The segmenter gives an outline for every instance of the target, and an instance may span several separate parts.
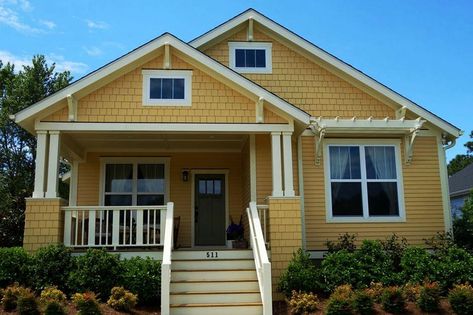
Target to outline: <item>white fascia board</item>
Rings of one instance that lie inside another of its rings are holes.
[[[74,132],[159,132],[182,133],[238,133],[242,134],[255,133],[286,132],[294,132],[294,126],[287,124],[225,124],[175,123],[103,123],[99,122],[95,123],[65,122],[37,122],[35,126],[35,130],[52,130]]]
[[[339,70],[368,87],[374,90],[396,103],[401,107],[404,106],[414,113],[429,121],[438,127],[455,137],[459,137],[462,131],[449,123],[440,118],[406,98],[390,89],[358,70],[323,50],[306,40],[273,21],[262,15],[257,11],[250,9],[207,33],[195,39],[188,44],[197,48],[237,26],[250,18],[257,22],[316,57],[333,67]]]

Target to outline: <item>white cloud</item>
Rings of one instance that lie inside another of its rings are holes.
[[[103,50],[98,47],[94,46],[90,47],[83,47],[84,51],[90,56],[98,56],[103,54]]]
[[[13,28],[18,31],[25,33],[35,34],[43,32],[43,31],[37,28],[31,26],[21,21],[17,12],[11,9],[4,6],[3,7],[1,2],[0,5],[0,23],[1,23]]]
[[[52,22],[54,21],[46,20],[40,20],[39,23],[43,25],[49,29],[50,30],[54,29],[56,27],[56,23]]]
[[[7,51],[0,50],[0,62],[1,60],[3,64],[11,63],[11,64],[15,65],[15,68],[17,71],[23,68],[23,66],[31,64],[31,58],[28,58],[24,56],[20,57],[21,56],[16,56]]]
[[[106,29],[110,26],[105,22],[101,21],[98,21],[86,20],[87,27],[90,29]]]

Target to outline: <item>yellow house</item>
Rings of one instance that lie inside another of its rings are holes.
[[[142,255],[162,260],[162,314],[220,314],[225,311],[234,314],[271,314],[271,300],[281,298],[274,290],[277,279],[296,249],[304,248],[315,258],[322,258],[327,240],[334,240],[342,233],[356,233],[359,239],[382,239],[394,233],[405,238],[412,244],[422,244],[424,239],[451,228],[445,150],[454,144],[461,131],[447,122],[254,10],[250,9],[188,43],[166,33],[82,78],[54,94],[16,114],[15,121],[38,138],[34,194],[27,202],[24,247],[31,251],[51,243],[63,243],[79,251],[91,247],[106,248],[123,256]],[[251,249],[230,249],[226,230],[232,221],[241,222]],[[61,157],[71,164],[69,201],[58,198],[58,163]]]

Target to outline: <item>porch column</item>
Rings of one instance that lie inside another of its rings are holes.
[[[47,131],[37,131],[37,146],[36,151],[35,172],[34,189],[32,198],[44,198],[45,187],[46,171],[47,149]]]
[[[281,132],[271,132],[272,158],[272,181],[273,187],[272,196],[279,197],[283,196],[282,185],[282,174],[281,169],[282,171],[281,154]]]
[[[47,184],[46,198],[54,198],[58,197],[57,191],[59,176],[58,177],[59,171],[59,162],[60,140],[60,135],[59,131],[49,131],[50,138],[49,149],[48,177]]]
[[[289,197],[294,197],[295,195],[294,187],[293,182],[293,172],[292,149],[292,142],[291,138],[292,136],[292,132],[283,132],[283,154],[284,164],[283,162],[284,168],[284,196]]]

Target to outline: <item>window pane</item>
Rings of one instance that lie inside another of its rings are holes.
[[[164,195],[138,195],[137,198],[137,205],[140,206],[159,205],[164,205]]]
[[[165,189],[164,168],[164,164],[138,164],[138,181],[137,186],[138,192],[157,192],[164,193]]]
[[[221,180],[215,180],[214,183],[214,192],[216,195],[220,195],[221,193]]]
[[[133,168],[132,164],[106,164],[106,179],[105,192],[132,192],[132,184]]]
[[[207,194],[212,194],[214,193],[214,189],[213,187],[214,181],[212,180],[207,180]]]
[[[365,146],[367,179],[396,179],[396,168],[394,147],[390,146]]]
[[[369,214],[371,216],[398,216],[399,214],[397,183],[393,182],[368,182],[368,192]]]
[[[201,194],[205,194],[206,192],[206,181],[204,180],[199,180],[199,193]]]
[[[162,79],[162,99],[172,99],[172,83],[173,79],[169,79],[165,78],[167,79]]]
[[[245,50],[241,49],[236,49],[235,52],[235,66],[238,67],[245,67]]]
[[[331,182],[332,196],[332,212],[333,216],[362,216],[363,214],[362,200],[361,183],[351,183]]]
[[[246,52],[246,62],[245,67],[255,67],[255,50],[253,49],[247,49]]]
[[[162,80],[158,78],[151,78],[150,81],[150,99],[161,99],[162,97],[161,92],[162,94],[161,83],[162,85]]]
[[[183,99],[185,98],[184,93],[184,79],[174,79],[174,87],[173,91],[174,91],[173,99]]]
[[[132,196],[130,195],[107,195],[105,196],[105,200],[104,202],[105,206],[131,206],[132,204]]]
[[[331,179],[361,179],[360,164],[359,147],[355,146],[329,146],[330,166],[330,173]]]
[[[265,50],[261,49],[257,49],[259,50],[256,50],[256,67],[262,67],[262,68],[266,67],[266,61]]]

